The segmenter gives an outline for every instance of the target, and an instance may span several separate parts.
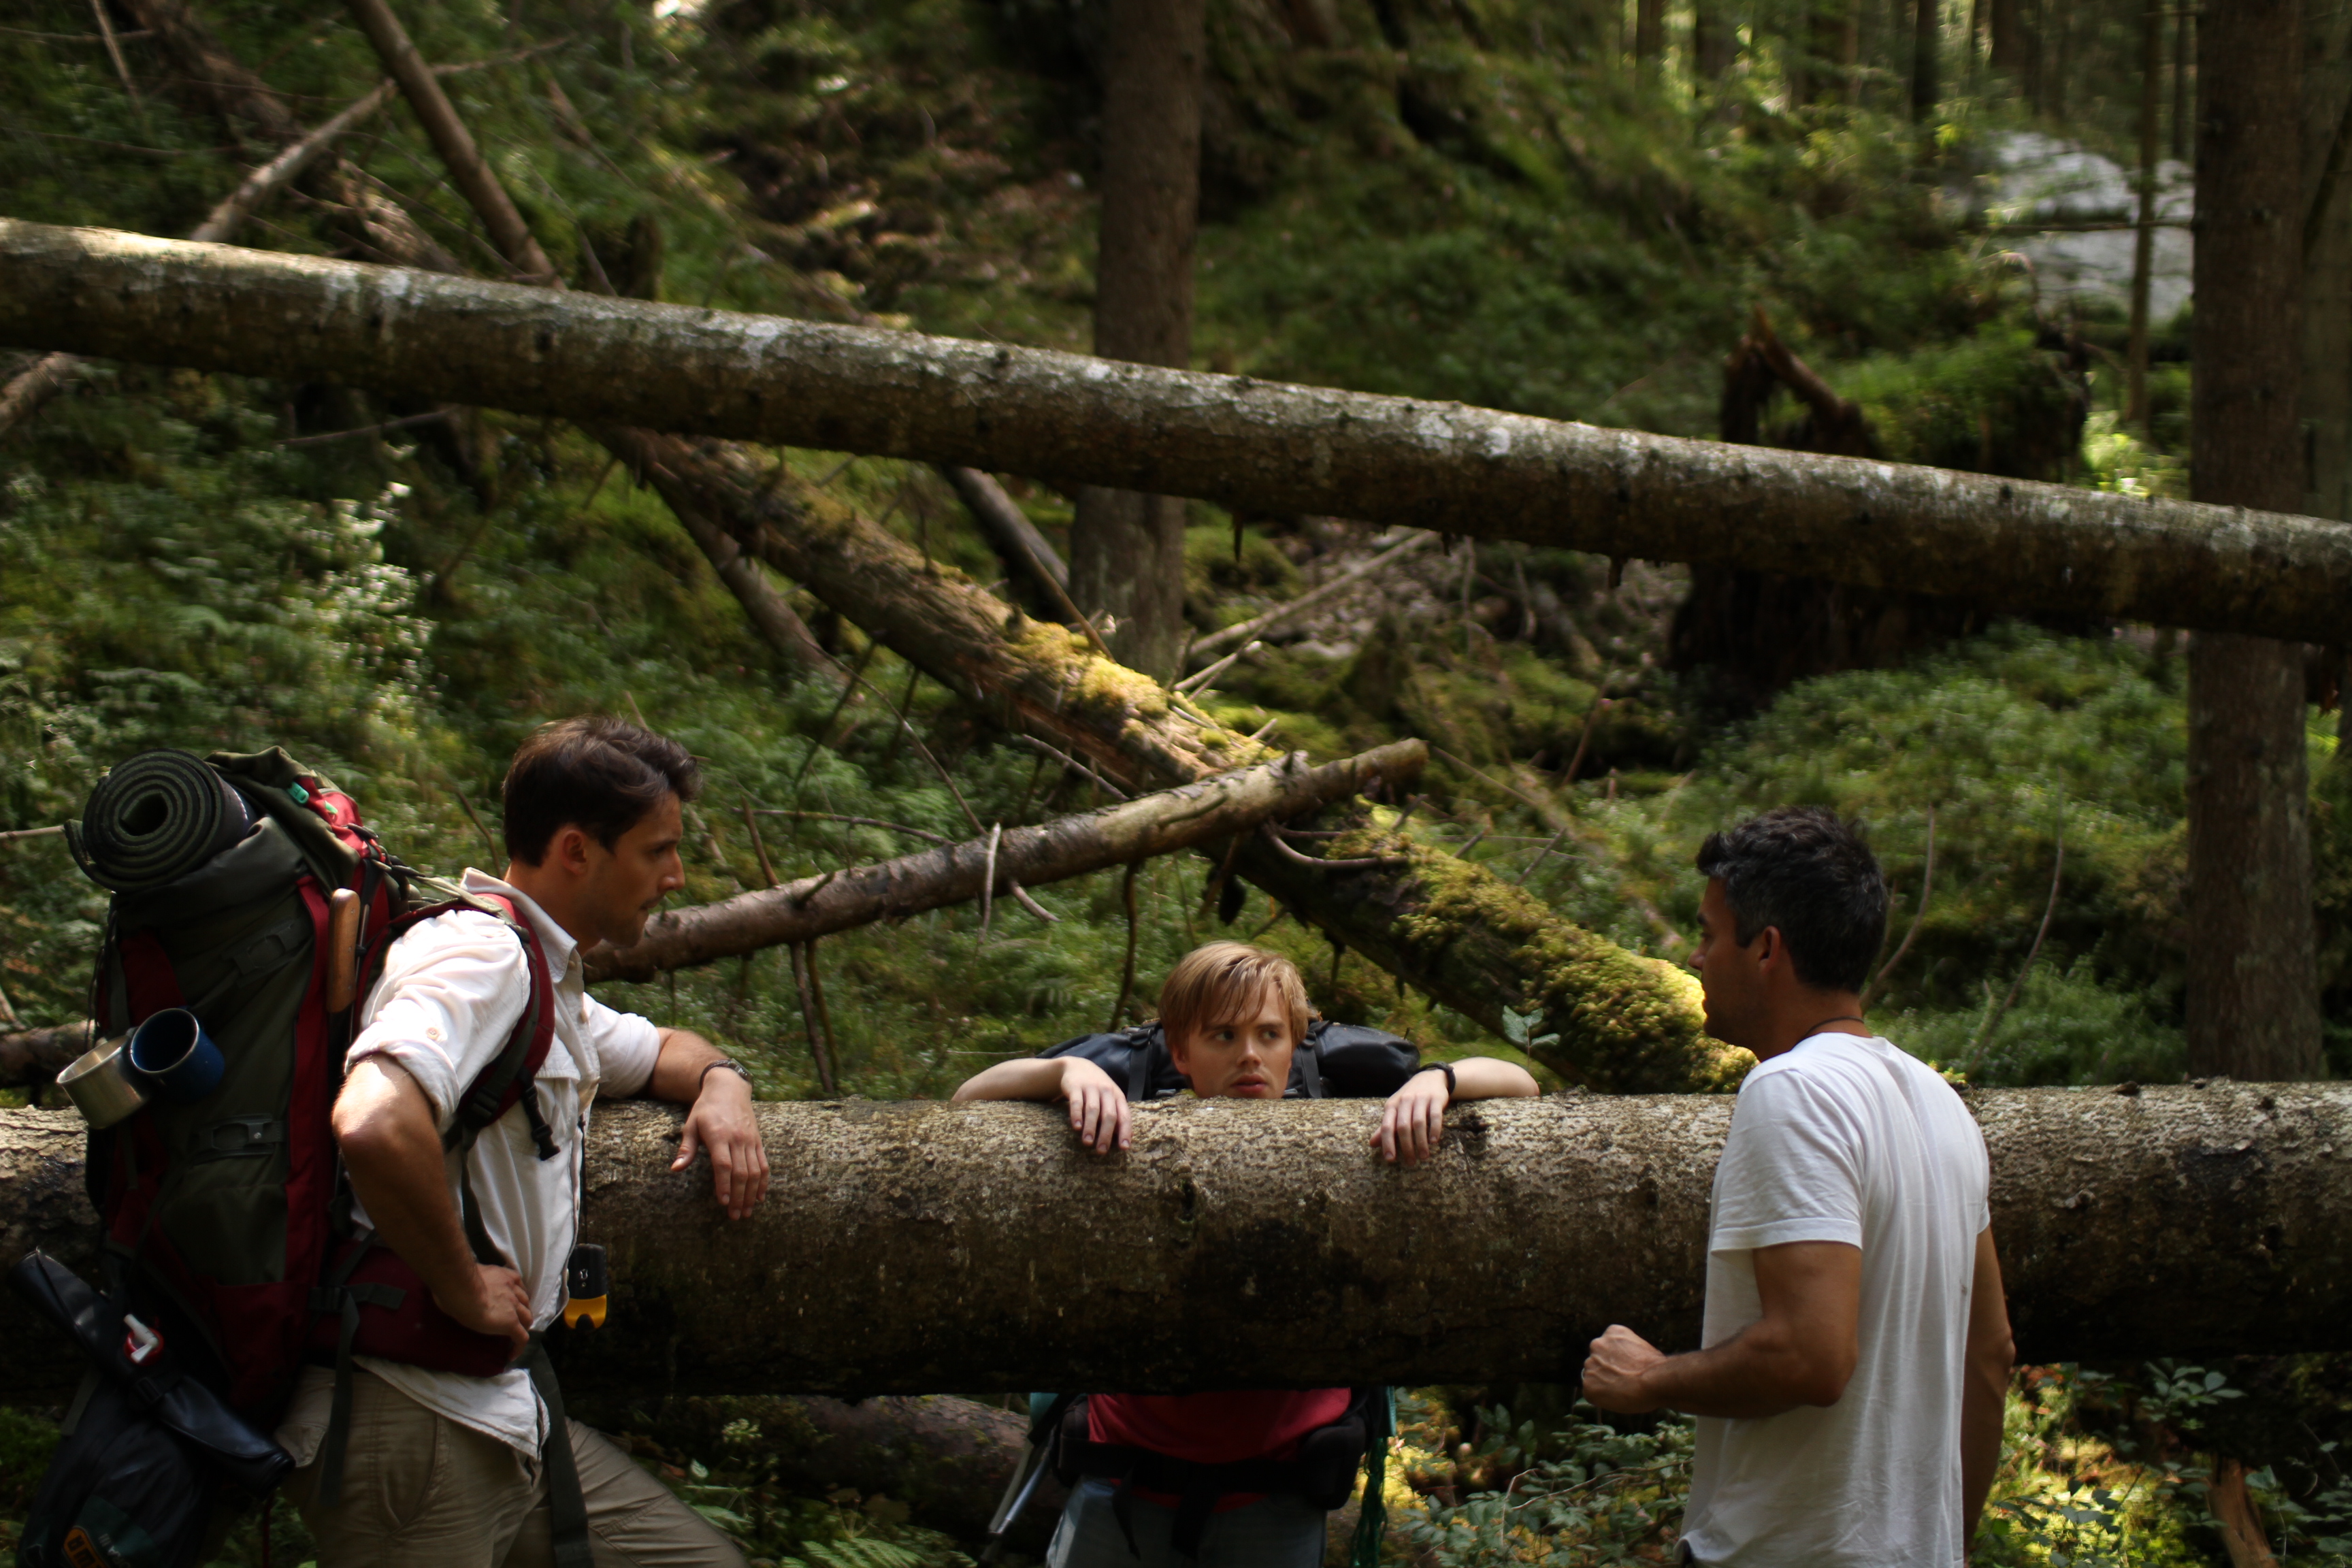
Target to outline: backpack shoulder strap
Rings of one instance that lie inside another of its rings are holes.
[[[1126,1097],[1130,1103],[1139,1103],[1150,1099],[1150,1079],[1154,1047],[1160,1045],[1162,1034],[1160,1025],[1137,1025],[1127,1031],[1130,1051],[1125,1080]]]
[[[1319,1100],[1327,1097],[1328,1092],[1319,1060],[1326,1024],[1322,1019],[1310,1022],[1305,1037],[1294,1054],[1294,1072],[1302,1079],[1307,1099]]]
[[[553,1159],[557,1151],[535,1094],[532,1079],[548,1055],[554,1034],[554,993],[542,946],[530,921],[520,917],[508,900],[490,895],[461,893],[458,897],[414,910],[388,923],[370,945],[359,994],[364,996],[380,982],[392,944],[417,925],[444,914],[471,910],[496,917],[521,943],[529,973],[529,993],[523,1011],[499,1051],[459,1096],[450,1125],[443,1139],[446,1150],[467,1149],[481,1131],[519,1101],[525,1106],[538,1159]]]

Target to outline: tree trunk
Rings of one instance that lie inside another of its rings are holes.
[[[1669,660],[1674,668],[1704,670],[1715,694],[1757,710],[1794,681],[1826,673],[1893,665],[1916,653],[1979,629],[1991,616],[1986,606],[1959,598],[1861,588],[1812,576],[1758,573],[1698,564],[1669,631]],[[1780,340],[1759,308],[1750,329],[1726,361],[1718,433],[1727,442],[1858,458],[1876,456],[1878,440],[1858,405],[1840,395]],[[1791,394],[1804,416],[1792,425],[1769,430],[1763,416],[1782,388]]]
[[[2021,0],[1989,0],[1990,64],[1994,69],[2022,77],[2026,65],[2025,43],[2021,14]]]
[[[1733,66],[1737,47],[1736,28],[1722,0],[1693,0],[1691,26],[1691,58],[1695,91],[1703,92],[1721,82]]]
[[[663,1404],[650,1419],[650,1437],[689,1457],[728,1451],[727,1427],[748,1420],[760,1431],[750,1451],[773,1463],[778,1483],[799,1497],[824,1496],[844,1488],[908,1504],[914,1521],[969,1542],[983,1540],[1006,1482],[1026,1452],[1028,1416],[955,1395],[880,1396],[852,1402],[822,1396],[751,1396],[686,1397]],[[1016,1550],[1042,1556],[1067,1497],[1049,1473],[1007,1541]],[[617,1407],[604,1416],[602,1401],[568,1399],[572,1415],[593,1425],[646,1429],[640,1411]]]
[[[2187,1035],[2190,1071],[2272,1080],[2311,1077],[2321,1068],[2308,816],[2304,657],[2300,646],[2260,637],[2200,633],[2189,647],[2189,844]],[[2193,334],[2192,489],[2198,500],[2263,509],[2302,505],[2305,466],[2297,408],[2302,363],[2301,6],[2293,0],[2242,0],[2206,17],[2198,159]]]
[[[1655,85],[1664,62],[1665,29],[1665,0],[1635,0],[1635,18],[1633,47],[1638,78],[1645,84]]]
[[[1923,124],[1931,121],[1940,101],[1939,69],[1941,44],[1938,0],[1916,0],[1912,42],[1911,109],[1913,121]]]
[[[0,1033],[0,1087],[35,1087],[51,1084],[58,1072],[92,1045],[91,1025],[85,1022]]]
[[[2187,163],[2193,148],[2192,120],[2193,33],[2195,7],[2183,4],[2177,6],[2173,68],[2171,152],[2174,160]]]
[[[978,899],[992,858],[996,897],[1008,897],[1008,883],[1032,887],[1254,832],[1264,823],[1309,811],[1383,784],[1396,787],[1419,773],[1427,755],[1423,742],[1400,742],[1348,760],[1308,768],[1302,753],[1214,779],[1036,826],[1006,828],[991,853],[989,837],[745,893],[722,901],[654,914],[638,942],[625,950],[599,949],[590,961],[592,979],[648,980],[660,973]]]
[[[1335,515],[1627,556],[1707,563],[1933,594],[1962,582],[1985,601],[2012,606],[2333,642],[2352,589],[2352,528],[2256,511],[1607,429],[1464,406],[1092,360],[1045,351],[541,290],[327,260],[0,220],[0,342],[244,374],[313,377],[540,413],[973,466],[1205,498],[1265,511]]]
[[[965,505],[1012,575],[1026,582],[1044,618],[1058,619],[1068,588],[1068,569],[1058,553],[992,475],[965,466],[941,465],[939,469]]]
[[[600,1108],[586,1155],[583,1234],[609,1248],[613,1318],[562,1348],[567,1387],[647,1398],[705,1392],[841,1394],[1090,1387],[1144,1391],[1559,1379],[1607,1323],[1626,1322],[1674,1351],[1698,1339],[1710,1183],[1734,1104],[1727,1097],[1568,1097],[1455,1107],[1439,1154],[1412,1171],[1384,1165],[1367,1146],[1379,1102],[1163,1101],[1139,1110],[1132,1152],[1107,1160],[1077,1151],[1060,1107],[940,1103],[761,1103],[757,1110],[774,1171],[766,1201],[751,1219],[730,1225],[710,1201],[706,1166],[671,1174],[681,1114],[676,1107]],[[2352,1347],[2352,1085],[2215,1085],[2131,1090],[2000,1090],[1969,1094],[1991,1152],[1992,1215],[2021,1357],[2039,1362]],[[14,1256],[37,1244],[87,1268],[90,1215],[79,1192],[79,1123],[65,1111],[0,1113],[0,1235]],[[68,1387],[76,1370],[58,1353],[0,1364],[0,1398]],[[12,1300],[0,1311],[10,1342],[46,1344]]]
[[[2344,171],[2352,159],[2352,15],[2339,6],[2308,7],[2302,105],[2303,322],[2299,416],[2306,436],[2306,469],[2300,510],[2310,515],[2338,520],[2352,518],[2352,203],[2345,190]]]
[[[336,142],[374,114],[389,95],[390,83],[379,85],[253,172],[189,234],[197,242],[226,242],[233,238],[246,219],[289,184],[306,176]],[[52,353],[12,378],[0,392],[0,437],[34,414],[77,378],[81,362],[76,355]]]
[[[444,163],[451,179],[480,217],[499,250],[520,279],[562,288],[562,280],[502,186],[489,170],[470,134],[385,0],[346,0],[347,8],[404,95]]]
[[[1096,353],[1105,358],[1181,369],[1190,364],[1193,256],[1198,211],[1202,83],[1205,53],[1204,0],[1109,0],[1103,107],[1100,241],[1097,272]],[[1098,621],[1112,617],[1108,644],[1123,663],[1164,679],[1176,673],[1182,627],[1184,505],[1181,499],[1088,486],[1079,490],[1071,531],[1071,588],[1079,609]]]
[[[2141,59],[2139,123],[2139,186],[2130,304],[2126,420],[2147,437],[2148,416],[2147,382],[2149,363],[2150,290],[2156,205],[2159,111],[2162,83],[2162,34],[2164,18],[2161,0],[2146,0],[2141,19]]]

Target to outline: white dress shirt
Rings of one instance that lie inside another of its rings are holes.
[[[643,1016],[620,1013],[586,995],[574,940],[524,895],[498,879],[469,868],[462,881],[467,892],[503,896],[538,933],[554,991],[554,1038],[536,1078],[536,1095],[559,1152],[552,1160],[539,1160],[521,1102],[480,1132],[468,1153],[446,1157],[452,1201],[457,1203],[461,1157],[488,1238],[519,1272],[530,1297],[535,1329],[545,1329],[566,1301],[565,1268],[577,1237],[582,1161],[590,1107],[599,1092],[635,1095],[649,1084],[659,1050],[659,1030]],[[520,942],[497,917],[461,910],[421,923],[392,945],[381,980],[361,1004],[350,1064],[377,1057],[398,1066],[424,1090],[445,1133],[465,1090],[498,1056],[529,1004],[529,971]],[[525,1371],[516,1367],[485,1379],[360,1356],[355,1363],[437,1414],[508,1443],[535,1462],[545,1434],[545,1413]],[[331,1374],[326,1368],[306,1368],[278,1437],[299,1465],[311,1462],[325,1431],[331,1400]]]

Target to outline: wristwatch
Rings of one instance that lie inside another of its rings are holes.
[[[1449,1105],[1454,1100],[1457,1087],[1455,1072],[1452,1065],[1444,1062],[1432,1062],[1418,1067],[1412,1077],[1431,1072],[1441,1072],[1444,1075],[1447,1085],[1447,1099]]]
[[[749,1088],[756,1091],[756,1087],[749,1071],[740,1063],[730,1058],[721,1057],[706,1064],[698,1079],[698,1093],[699,1093],[710,1071],[722,1069],[730,1071],[740,1076]]]

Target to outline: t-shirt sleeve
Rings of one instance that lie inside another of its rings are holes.
[[[437,1125],[446,1131],[461,1094],[497,1057],[520,1019],[529,996],[529,968],[520,942],[493,917],[465,910],[438,917],[404,933],[388,952],[384,972],[363,1005],[361,1031],[348,1052],[349,1062],[380,1057],[401,1068],[420,1086],[434,1107]]]
[[[660,1049],[660,1030],[652,1021],[641,1016],[620,1012],[591,997],[586,997],[581,1023],[596,1056],[601,1078],[598,1093],[616,1097],[641,1095],[650,1083]]]
[[[1863,1199],[1858,1130],[1832,1096],[1801,1074],[1787,1070],[1752,1077],[1741,1090],[1715,1186],[1715,1206],[1710,1251],[1744,1251],[1808,1240],[1862,1245]]]

